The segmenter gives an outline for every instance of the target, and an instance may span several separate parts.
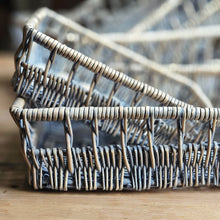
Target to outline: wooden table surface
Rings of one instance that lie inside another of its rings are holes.
[[[61,219],[65,218],[78,219],[147,219],[151,218],[174,219],[181,217],[187,219],[220,219],[220,189],[208,189],[206,188],[200,189],[169,190],[152,192],[121,192],[105,193],[99,192],[81,193],[69,192],[71,193],[45,192],[34,191],[26,184],[26,169],[25,164],[19,149],[20,145],[18,130],[11,118],[8,109],[14,100],[15,96],[10,85],[10,79],[14,71],[13,58],[12,54],[5,52],[0,52],[0,151],[0,219],[21,219],[46,218]]]

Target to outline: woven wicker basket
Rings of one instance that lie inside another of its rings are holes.
[[[35,189],[40,188],[65,189],[69,188],[78,189],[92,189],[101,188],[110,190],[128,188],[139,189],[146,188],[146,177],[143,181],[141,175],[141,168],[136,169],[133,160],[138,160],[136,149],[147,149],[139,156],[151,159],[143,174],[145,178],[147,172],[155,171],[155,177],[148,177],[148,188],[162,186],[162,177],[169,174],[164,162],[156,168],[156,161],[164,161],[164,156],[155,148],[153,144],[167,149],[166,145],[175,159],[177,154],[182,158],[183,140],[187,145],[203,146],[207,145],[204,141],[211,138],[209,134],[212,128],[212,122],[200,122],[200,112],[194,112],[195,109],[163,92],[128,76],[86,56],[81,53],[62,44],[59,41],[71,44],[86,54],[92,53],[93,57],[104,58],[103,62],[109,62],[113,65],[124,64],[121,68],[126,69],[130,68],[129,76],[133,76],[135,70],[135,76],[139,76],[138,71],[142,73],[140,80],[146,78],[142,71],[147,67],[149,76],[153,73],[157,76],[157,81],[152,77],[156,85],[164,86],[163,81],[168,82],[173,93],[182,94],[182,99],[187,98],[193,103],[211,106],[210,102],[194,82],[180,75],[168,72],[168,69],[148,60],[144,57],[123,47],[113,43],[86,29],[62,17],[47,9],[42,9],[31,18],[25,28],[23,41],[15,57],[16,71],[14,77],[14,86],[18,94],[26,98],[26,107],[23,111],[24,99],[18,99],[11,109],[12,115],[20,128],[22,139],[23,151],[31,172],[30,180]],[[194,114],[196,120],[185,120],[186,110],[182,108],[159,108],[141,107],[126,108],[113,106],[146,106],[158,104],[176,106],[187,107],[189,115]],[[214,113],[213,117],[217,117],[218,110],[201,109],[202,114]],[[191,186],[195,177],[195,185],[199,184],[200,175],[191,173]],[[184,168],[183,159],[180,159],[176,168],[177,173]],[[169,185],[176,187],[182,184],[178,173],[175,178],[175,184]],[[184,114],[182,122],[176,123],[176,115]],[[203,155],[210,157],[210,152],[214,152],[212,148],[212,144],[208,144],[209,151]],[[131,169],[138,171],[138,175],[130,177]],[[46,30],[46,35],[36,30]],[[211,173],[207,183],[214,177]],[[49,37],[52,33],[57,40]],[[88,107],[84,106],[100,106],[100,108]],[[42,106],[49,107],[45,109],[38,109]],[[74,132],[79,140],[73,138]],[[112,148],[112,154],[106,153]],[[91,127],[91,131],[87,129],[89,124]],[[86,138],[79,137],[82,133]],[[127,153],[131,154],[128,160]],[[202,158],[197,168],[201,165]],[[184,138],[181,132],[183,128]],[[206,175],[201,174],[202,179]],[[163,186],[167,187],[168,182]],[[185,91],[192,92],[186,94]],[[63,125],[65,129],[60,129]],[[58,34],[62,31],[63,35]]]
[[[161,107],[88,107],[34,108],[30,108],[23,98],[17,98],[10,110],[13,117],[20,129],[22,144],[22,151],[28,164],[30,177],[30,183],[36,189],[42,189],[65,190],[73,189],[80,190],[95,190],[99,189],[106,190],[141,190],[163,188],[175,188],[193,186],[219,186],[219,126],[220,109],[201,108]],[[171,144],[163,145],[155,145],[156,136],[154,136],[155,132],[154,120],[158,119],[169,120],[176,122],[178,130],[176,134],[177,141],[175,145]],[[129,145],[128,138],[128,124],[132,121],[141,120],[145,122],[146,126],[147,144],[137,144]],[[204,134],[198,133],[198,144],[184,141],[185,137],[186,123],[189,120],[202,124],[208,128]],[[105,138],[105,134],[99,128],[99,124],[108,123],[112,121],[117,121],[119,125],[120,135],[115,139]],[[84,140],[91,136],[91,143],[85,141],[80,143],[76,140],[79,133],[79,129],[77,124],[80,120],[91,124],[90,129],[80,130],[81,140]],[[63,132],[54,132],[61,127]],[[201,140],[206,136],[204,142]]]
[[[76,106],[153,106],[161,104],[164,105],[187,106],[188,105],[176,99],[161,91],[112,69],[107,66],[63,45],[57,41],[33,29],[33,24],[40,29],[44,29],[47,34],[54,34],[56,38],[66,38],[56,33],[63,28],[62,33],[78,34],[82,40],[75,45],[86,52],[90,49],[93,55],[102,58],[116,60],[111,65],[115,65],[119,63],[126,64],[121,67],[129,72],[137,78],[145,79],[147,75],[142,73],[145,66],[140,65],[146,61],[149,69],[154,70],[154,74],[158,77],[153,77],[151,72],[148,73],[149,81],[154,83],[160,87],[169,88],[173,93],[180,94],[182,99],[185,98],[193,104],[197,103],[211,105],[209,101],[195,83],[179,75],[172,74],[164,77],[162,73],[167,70],[154,63],[150,62],[143,57],[131,51],[100,38],[96,34],[73,23],[71,27],[78,30],[69,32],[70,27],[66,25],[69,21],[62,17],[47,9],[41,9],[30,20],[24,30],[25,35],[24,40],[15,57],[16,71],[14,77],[15,83],[14,83],[17,93],[31,101],[32,105],[37,107]],[[171,122],[164,123],[161,119],[155,122],[157,128],[157,132],[161,137],[157,143],[162,144],[176,142],[173,138],[177,131],[176,125]],[[144,133],[142,120],[129,124],[129,139],[132,143],[145,141],[144,137],[138,135],[138,131]],[[197,138],[195,134],[205,129],[198,124],[189,122],[186,139],[197,142]],[[118,133],[117,123],[108,126],[102,125],[102,130],[114,136]],[[139,56],[140,61],[138,67],[138,69],[133,60],[135,56]],[[163,138],[163,134],[166,134],[166,138]],[[194,94],[189,93],[193,90]],[[48,50],[44,49],[45,46]]]
[[[111,99],[117,98],[127,106],[134,104],[131,97],[142,96],[144,101],[139,105],[157,105],[161,103],[165,105],[175,105],[184,106],[184,103],[162,92],[164,91],[188,103],[200,106],[212,106],[209,100],[196,83],[181,75],[172,72],[168,69],[126,48],[111,42],[65,18],[47,9],[41,9],[30,19],[24,29],[24,34],[23,41],[15,56],[15,61],[16,69],[14,77],[14,86],[17,93],[33,101],[39,106],[73,106],[73,99],[78,101],[79,97],[76,91],[75,85],[79,85],[82,90],[86,92],[84,101],[81,105],[92,105],[91,101],[94,93],[104,95],[109,106]],[[88,57],[88,55],[106,63],[113,67],[116,66],[121,70],[128,70],[127,75],[110,68],[106,65]],[[80,51],[74,50],[59,42],[69,45]],[[153,86],[150,86],[141,82],[147,82]],[[119,95],[121,90],[124,96]],[[125,96],[130,99],[125,101]],[[152,99],[158,101],[152,103]],[[150,100],[146,96],[153,98]],[[161,89],[163,91],[154,88],[154,87]],[[53,38],[49,37],[53,34]],[[131,78],[134,77],[139,80]],[[45,34],[41,33],[42,30]]]

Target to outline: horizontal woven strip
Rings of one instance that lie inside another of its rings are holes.
[[[17,99],[10,111],[18,119],[25,114],[30,121],[41,120],[46,120],[50,121],[63,120],[66,113],[70,116],[70,119],[79,120],[90,120],[94,119],[94,116],[97,116],[97,119],[122,119],[125,117],[129,119],[131,118],[136,119],[146,119],[153,115],[155,119],[175,119],[180,117],[184,115],[186,120],[201,120],[199,121],[208,120],[219,119],[220,115],[220,108],[196,108],[166,107],[149,107],[151,106],[143,107],[87,107],[75,108],[65,107],[28,109],[22,109],[22,104],[24,104],[24,100],[20,99]]]
[[[164,146],[154,146],[154,153],[156,158],[156,167],[152,168],[149,158],[149,148],[138,146],[128,146],[127,149],[128,160],[131,167],[130,172],[125,167],[120,146],[113,146],[98,147],[98,153],[101,163],[101,169],[97,170],[94,160],[92,147],[80,147],[72,148],[72,152],[74,160],[74,166],[73,173],[67,172],[66,155],[66,151],[60,148],[43,149],[28,151],[27,155],[31,165],[31,178],[34,189],[43,189],[66,190],[70,189],[83,190],[95,190],[99,189],[106,190],[119,190],[126,189],[141,190],[161,188],[169,188],[217,185],[219,184],[219,162],[218,158],[219,152],[219,144],[215,141],[211,153],[211,157],[208,166],[205,166],[207,154],[207,143],[184,145],[183,149],[184,161],[184,165],[182,169],[179,166],[177,158],[178,156],[178,147],[166,145]]]

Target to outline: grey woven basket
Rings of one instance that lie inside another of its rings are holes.
[[[124,65],[121,68],[125,69],[137,78],[145,79],[146,75],[142,73],[143,69],[147,67],[154,72],[157,77],[152,76],[152,71],[148,73],[149,80],[159,86],[169,88],[173,93],[180,94],[182,98],[186,98],[196,105],[198,100],[200,104],[212,106],[209,101],[195,83],[179,75],[172,73],[166,73],[166,69],[155,63],[151,62],[137,54],[127,49],[103,39],[94,33],[74,23],[70,25],[70,21],[47,9],[41,9],[29,20],[27,25],[24,30],[24,39],[15,57],[16,71],[14,77],[14,85],[17,93],[31,101],[32,105],[37,107],[76,106],[128,106],[165,105],[186,106],[188,105],[176,99],[161,91],[112,69],[104,64],[94,60],[66,46],[46,35],[33,29],[33,25],[44,30],[48,35],[53,34],[57,38],[67,38],[65,36],[69,34],[81,40],[74,46],[88,53],[88,51],[102,59],[111,59],[112,65],[115,65],[123,61]],[[173,135],[177,132],[176,125],[171,122],[165,122],[158,119],[155,123],[157,128],[156,131],[162,137],[157,140],[157,144],[174,143]],[[129,139],[132,143],[145,141],[144,137],[138,135],[138,130],[144,133],[142,120],[129,124]],[[196,133],[205,129],[199,124],[189,122],[186,139],[197,142]],[[114,136],[118,133],[117,123],[107,126],[101,125],[102,130]],[[139,62],[138,69],[136,66],[134,61]],[[63,35],[58,34],[62,28]],[[194,90],[194,94],[189,93]],[[166,77],[162,77],[164,73]],[[44,49],[45,46],[48,50]]]
[[[107,105],[109,105],[111,100],[115,98],[125,101],[123,105],[129,106],[137,102],[133,102],[131,97],[142,96],[144,101],[139,105],[154,105],[161,103],[165,105],[175,105],[184,106],[185,104],[163,92],[164,91],[190,104],[201,106],[212,106],[209,100],[196,83],[189,79],[179,74],[172,72],[168,69],[126,48],[111,42],[89,30],[84,28],[73,22],[45,8],[36,12],[28,22],[24,29],[24,34],[23,41],[15,56],[15,63],[16,69],[14,77],[14,87],[17,93],[33,101],[38,104],[48,107],[53,106],[71,106],[73,98],[79,100],[79,93],[76,98],[76,85],[85,91],[87,96],[82,104],[86,106],[91,105],[92,96],[96,93],[104,95],[107,100]],[[102,63],[88,57],[90,56],[106,63],[113,67],[115,66],[119,69],[127,71],[127,75],[113,69]],[[72,49],[61,43],[65,43],[76,49]],[[154,87],[162,89],[162,91],[155,89]],[[153,98],[147,100],[147,96]],[[123,64],[119,67],[118,68],[118,64]],[[121,96],[120,93],[126,94]],[[49,37],[53,34],[53,38]],[[124,99],[128,96],[128,100]],[[47,34],[39,32],[42,31]],[[134,77],[139,80],[131,78]],[[152,85],[146,84],[146,82]]]
[[[164,188],[177,188],[197,186],[219,186],[219,125],[220,109],[201,108],[161,107],[90,107],[30,108],[23,98],[17,98],[10,110],[11,113],[20,130],[22,145],[22,151],[29,167],[29,183],[36,189],[71,190],[69,189],[80,190],[140,190]],[[169,120],[177,123],[176,144],[158,145],[154,144],[156,139],[154,121],[158,119]],[[145,122],[146,128],[147,143],[141,145],[137,144],[129,145],[128,138],[128,124],[132,121],[141,120]],[[185,130],[187,129],[186,120],[196,121],[208,127],[204,134],[198,133],[198,143],[185,142]],[[99,124],[110,123],[116,120],[119,124],[120,135],[115,139],[105,138],[105,134],[99,128]],[[82,130],[79,131],[78,122],[83,121],[91,125],[90,129]],[[87,139],[91,135],[91,143],[78,143],[76,140],[80,132],[81,140]],[[55,130],[63,127],[63,132],[56,132]]]
[[[170,152],[179,152],[180,157],[179,164],[175,170],[178,174],[183,169],[182,150],[182,141],[189,145],[206,146],[206,140],[211,140],[209,134],[212,129],[212,121],[216,125],[218,110],[201,109],[201,114],[214,113],[214,119],[209,122],[200,121],[200,113],[195,111],[193,107],[172,97],[166,93],[147,85],[86,56],[81,53],[62,44],[59,41],[73,44],[86,54],[91,52],[107,61],[111,60],[111,65],[117,65],[117,62],[123,60],[125,65],[121,68],[134,68],[136,74],[143,71],[144,67],[157,75],[162,87],[164,78],[176,87],[179,83],[180,89],[171,89],[194,102],[203,105],[211,105],[196,83],[186,78],[168,71],[168,69],[148,60],[144,57],[112,42],[68,20],[47,9],[42,9],[31,18],[25,28],[23,41],[15,57],[16,71],[14,77],[14,87],[18,94],[27,99],[26,107],[23,111],[24,100],[19,98],[10,110],[21,131],[23,151],[30,169],[30,180],[35,189],[49,188],[63,190],[70,188],[77,189],[89,189],[93,190],[99,188],[112,190],[126,188],[141,189],[142,180],[146,189],[146,177],[146,168],[141,177],[141,168],[137,169],[139,177],[131,172],[136,166],[133,160],[138,160],[135,150],[133,156],[133,149],[142,149],[146,149],[140,157],[150,158],[152,167],[146,164],[149,172],[156,171],[151,181],[151,176],[148,177],[148,188],[162,186],[163,176],[168,174],[167,168],[164,164],[156,166],[154,151],[154,144],[162,147],[169,146]],[[165,108],[141,107],[126,108],[113,106],[135,106],[160,105],[158,104],[184,107],[188,108]],[[169,187],[183,186],[177,173],[174,182]],[[200,174],[196,176],[191,172],[190,176],[192,185],[195,177],[195,185],[199,184]],[[208,152],[203,156],[210,158],[210,152],[214,152],[212,148],[212,144],[208,144]],[[171,120],[181,114],[184,118],[181,123]],[[158,164],[165,158],[156,150]],[[185,121],[187,114],[197,115],[194,119]],[[81,133],[87,138],[73,139],[74,132],[77,136]],[[34,28],[44,29],[46,26],[47,36]],[[54,38],[65,37],[57,41],[47,35],[55,34]],[[107,153],[108,149],[113,149],[112,157]],[[214,174],[210,174],[207,184],[213,178]],[[182,128],[184,132],[184,138],[180,139]],[[183,93],[188,89],[194,93]],[[44,109],[38,108],[42,106],[49,107]],[[83,71],[79,71],[79,67],[83,67]],[[91,131],[87,129],[89,124],[91,127]],[[63,35],[57,35],[62,30]],[[150,96],[153,102],[146,98]],[[145,78],[142,72],[141,79]],[[121,114],[125,117],[122,121]],[[127,157],[128,151],[131,156]],[[90,106],[101,106],[96,108]],[[103,52],[106,56],[101,56]],[[60,129],[63,125],[65,129]],[[199,167],[202,160],[200,158]],[[139,180],[139,185],[135,184]],[[130,75],[134,74],[131,70]],[[116,168],[116,160],[118,164]],[[167,187],[167,183],[163,186]]]

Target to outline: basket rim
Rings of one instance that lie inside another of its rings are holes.
[[[197,83],[190,79],[182,75],[172,71],[168,68],[157,63],[127,48],[117,44],[88,29],[83,27],[71,20],[66,18],[47,8],[41,8],[36,11],[33,16],[29,19],[24,27],[23,31],[25,36],[31,30],[35,35],[37,43],[51,51],[59,44],[59,48],[57,53],[65,58],[73,61],[79,59],[81,64],[86,68],[95,73],[102,67],[104,68],[105,75],[111,78],[115,78],[120,79],[125,76],[134,81],[133,85],[141,82],[132,78],[121,72],[115,70],[111,68],[107,65],[91,58],[55,40],[49,36],[38,31],[37,27],[42,20],[46,17],[51,17],[55,19],[62,24],[67,24],[71,29],[76,31],[83,35],[86,34],[90,38],[95,41],[98,39],[99,42],[108,48],[148,68],[156,72],[161,75],[171,79],[179,83],[188,87],[196,96],[202,105],[209,107],[213,107],[209,99]],[[166,94],[172,99],[171,102],[175,105],[186,105],[186,103],[174,98],[167,93]],[[19,48],[15,56],[15,63],[19,53]],[[162,91],[149,85],[145,83],[144,84],[157,90],[162,92]],[[46,41],[42,41],[42,37],[46,37]],[[89,64],[94,63],[94,65],[88,65],[88,59],[90,60]],[[24,44],[25,37],[23,37],[23,41],[22,44]],[[53,43],[48,44],[49,40]],[[112,74],[114,71],[114,77]]]
[[[102,119],[111,120],[116,119],[121,120],[125,118],[128,119],[147,119],[153,115],[155,119],[175,119],[184,117],[187,120],[196,120],[201,121],[216,120],[220,120],[220,108],[211,108],[189,107],[166,107],[168,106],[158,107],[147,106],[141,107],[122,107],[124,106],[116,107],[95,107],[91,106],[87,107],[60,107],[28,108],[24,107],[27,101],[21,97],[17,97],[12,105],[9,110],[11,114],[14,119],[21,119],[25,116],[30,121],[61,121],[68,117],[72,120],[93,120],[94,118],[102,120]]]

